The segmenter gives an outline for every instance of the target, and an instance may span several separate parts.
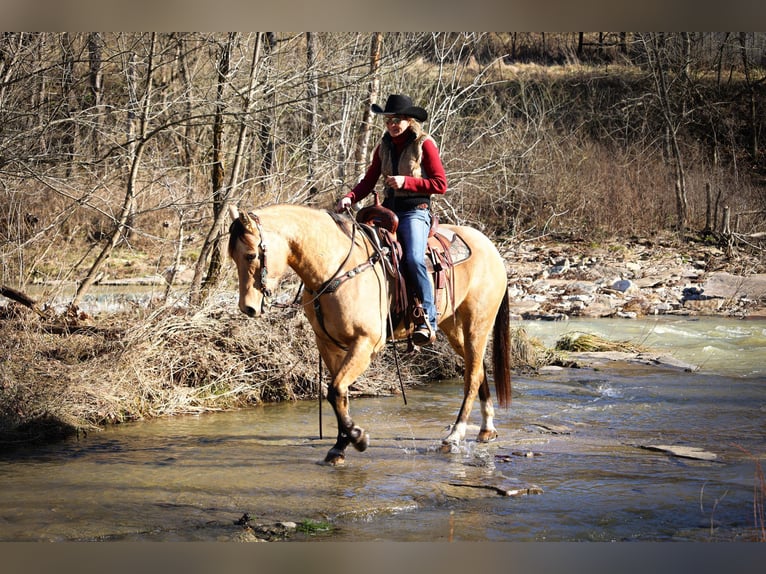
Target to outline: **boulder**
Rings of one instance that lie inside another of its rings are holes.
[[[766,274],[759,274],[747,276],[740,276],[734,275],[724,272],[718,272],[710,274],[700,287],[703,294],[709,297],[718,297],[731,299],[738,298],[762,299],[766,298]]]

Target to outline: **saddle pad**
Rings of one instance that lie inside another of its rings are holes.
[[[454,266],[469,259],[471,255],[471,249],[459,234],[448,230],[437,230],[435,234],[442,238],[442,242],[437,239],[432,236],[428,238],[428,247],[440,253],[444,251],[442,243],[447,244],[449,248],[450,257]],[[426,257],[426,261],[429,272],[433,272],[433,266],[430,257]]]

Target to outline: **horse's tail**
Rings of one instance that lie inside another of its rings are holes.
[[[495,319],[493,330],[493,368],[496,396],[500,407],[508,407],[511,402],[511,395],[512,385],[511,381],[510,354],[510,310],[509,295],[506,289]]]

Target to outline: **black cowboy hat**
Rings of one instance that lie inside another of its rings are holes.
[[[375,114],[397,115],[408,116],[420,121],[425,121],[428,116],[427,110],[413,105],[411,98],[405,95],[393,94],[388,97],[384,109],[376,104],[371,104],[371,109]]]

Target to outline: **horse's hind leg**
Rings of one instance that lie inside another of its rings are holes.
[[[494,410],[491,401],[487,396],[490,392],[486,381],[478,383],[484,379],[483,367],[479,366],[478,371],[474,370],[474,375],[469,374],[469,364],[466,360],[466,372],[464,384],[464,398],[455,423],[447,437],[443,439],[443,450],[450,451],[456,448],[464,440],[468,421],[477,394],[479,394],[482,408],[482,426],[478,436],[479,442],[487,442],[498,436],[493,423]]]
[[[489,330],[473,328],[472,336],[464,336],[462,329],[458,327],[446,332],[454,350],[462,356],[465,364],[464,381],[464,398],[455,423],[447,437],[442,440],[443,450],[448,452],[456,448],[464,440],[468,421],[477,394],[481,403],[482,425],[477,438],[479,442],[487,442],[493,440],[498,436],[493,422],[494,412],[483,362],[488,335],[480,335]]]
[[[482,421],[482,425],[477,437],[477,442],[489,442],[497,439],[498,433],[494,425],[494,410],[486,372],[482,383],[479,389],[479,396],[481,407]]]

